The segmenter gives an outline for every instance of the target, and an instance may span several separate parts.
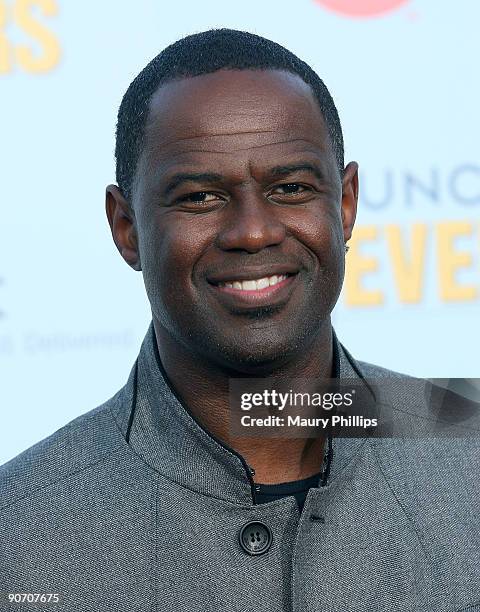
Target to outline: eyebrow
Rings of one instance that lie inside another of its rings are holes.
[[[177,173],[171,177],[165,187],[162,191],[164,196],[168,196],[174,189],[178,187],[181,183],[190,181],[193,182],[217,182],[223,179],[222,175],[214,173]]]
[[[321,171],[315,164],[302,162],[300,163],[294,163],[286,165],[278,166],[270,169],[270,174],[274,176],[285,176],[293,173],[299,171],[306,171],[310,172],[316,176],[319,180],[323,181],[325,177]]]
[[[184,182],[220,182],[225,178],[221,175],[216,173],[195,173],[178,173],[173,175],[168,181],[165,187],[162,191],[164,197],[168,196],[171,192]],[[324,175],[316,165],[309,163],[302,162],[272,167],[268,172],[269,175],[277,177],[286,176],[299,171],[307,171],[313,173],[319,180],[324,181]]]

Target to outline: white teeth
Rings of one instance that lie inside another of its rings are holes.
[[[257,290],[259,289],[263,289],[269,286],[269,278],[265,277],[267,278],[263,278],[256,281],[256,285]]]
[[[254,280],[223,282],[218,283],[218,287],[224,287],[231,288],[239,290],[250,291],[260,290],[266,288],[266,287],[275,285],[286,279],[288,275],[274,275],[270,276]]]

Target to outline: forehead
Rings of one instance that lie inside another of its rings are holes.
[[[324,156],[332,156],[329,136],[321,111],[310,87],[298,76],[282,70],[220,70],[215,73],[176,80],[162,85],[152,97],[146,126],[144,155],[151,163],[171,166],[176,163],[194,163],[203,155],[217,156],[222,164],[229,158],[238,160],[245,155],[267,157],[282,156],[288,152],[305,150]]]

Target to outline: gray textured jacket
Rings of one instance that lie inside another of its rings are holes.
[[[106,403],[76,419],[0,468],[0,609],[111,612],[271,612],[480,611],[480,567],[478,483],[479,453],[478,438],[408,440],[363,438],[334,440],[334,454],[328,486],[310,489],[301,515],[293,496],[255,506],[252,497],[252,483],[243,460],[216,441],[195,422],[170,391],[159,368],[153,328],[151,324],[127,384]],[[388,377],[399,383],[399,393],[389,399],[402,410],[416,403],[415,393],[424,387],[418,381],[364,363],[356,363],[340,344],[340,373],[343,378]],[[237,536],[244,523],[257,520],[269,526],[273,537],[271,548],[261,556],[246,555]],[[59,603],[7,603],[7,593],[58,594]]]

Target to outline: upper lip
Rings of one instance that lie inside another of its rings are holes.
[[[299,269],[298,265],[288,264],[273,264],[268,266],[254,267],[246,267],[239,269],[238,267],[231,271],[225,270],[215,274],[207,275],[207,280],[212,284],[217,284],[227,282],[242,281],[255,280],[276,275],[281,275],[294,274],[298,273]]]

